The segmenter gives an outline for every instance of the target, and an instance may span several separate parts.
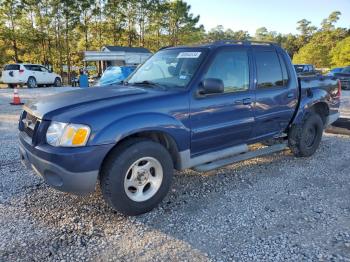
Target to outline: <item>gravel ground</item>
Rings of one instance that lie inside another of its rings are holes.
[[[47,187],[42,179],[20,165],[17,146],[17,121],[20,108],[8,105],[12,92],[4,88],[0,93],[0,235],[0,261],[87,261],[163,261],[167,260],[184,261],[248,261],[252,260],[277,261],[287,260],[332,261],[350,261],[350,137],[325,134],[320,148],[313,157],[296,159],[288,150],[281,153],[246,161],[208,173],[198,173],[190,170],[176,174],[171,191],[159,207],[150,213],[137,217],[126,217],[114,212],[104,204],[99,190],[94,194],[83,198],[59,192]],[[70,88],[51,89],[20,90],[21,97],[26,101],[50,93],[59,92]]]

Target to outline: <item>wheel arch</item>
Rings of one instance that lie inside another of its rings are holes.
[[[175,169],[180,169],[180,159],[178,146],[174,138],[170,134],[163,131],[155,130],[148,130],[146,131],[141,131],[130,134],[124,137],[115,144],[109,151],[105,156],[101,164],[100,171],[104,165],[109,157],[112,153],[119,149],[121,150],[133,140],[137,141],[137,139],[148,139],[158,143],[162,145],[166,148],[170,155],[172,159]]]
[[[304,118],[310,113],[317,113],[321,118],[324,124],[325,125],[326,125],[328,116],[329,116],[329,105],[323,100],[317,100],[306,104],[300,108],[292,124],[293,125],[297,124],[301,124]]]

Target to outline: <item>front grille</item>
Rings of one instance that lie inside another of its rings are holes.
[[[36,117],[27,112],[24,112],[24,113],[21,120],[23,124],[23,131],[31,138],[33,138],[37,129],[39,124],[40,124],[40,120]]]

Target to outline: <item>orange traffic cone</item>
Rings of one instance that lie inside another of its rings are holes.
[[[14,105],[22,105],[25,103],[22,103],[18,94],[18,89],[16,88],[14,88],[14,92],[13,101],[9,104]]]

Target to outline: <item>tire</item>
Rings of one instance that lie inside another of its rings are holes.
[[[322,120],[319,115],[314,113],[309,113],[305,118],[301,125],[295,125],[290,129],[288,137],[289,146],[291,150],[296,157],[308,157],[314,154],[318,148],[322,138],[324,125]]]
[[[37,87],[37,82],[35,78],[33,77],[29,77],[27,83],[27,87],[29,88],[33,88]]]
[[[173,174],[173,161],[167,149],[159,143],[144,139],[129,139],[113,150],[107,158],[101,170],[100,184],[103,196],[108,205],[115,210],[127,215],[133,216],[142,214],[150,211],[160,203],[169,191],[171,185]]]
[[[60,78],[57,77],[54,82],[53,86],[56,87],[61,87],[62,83]]]

